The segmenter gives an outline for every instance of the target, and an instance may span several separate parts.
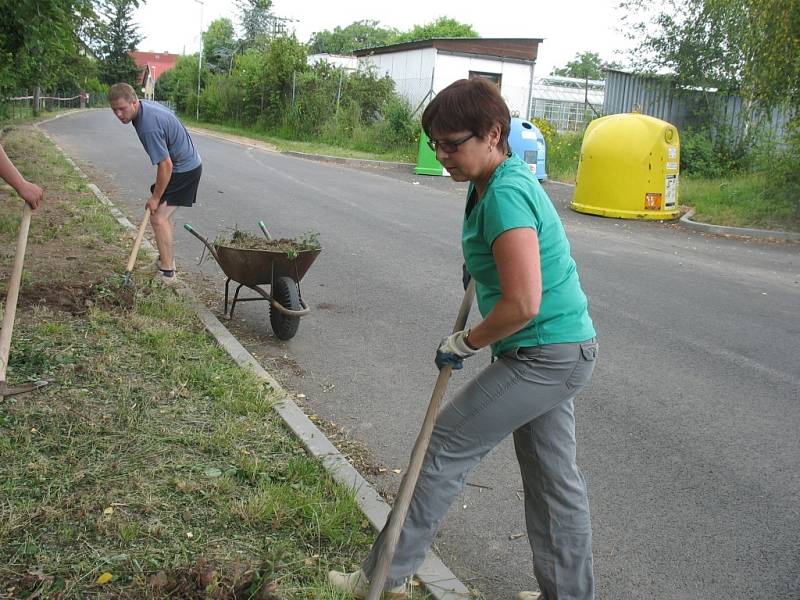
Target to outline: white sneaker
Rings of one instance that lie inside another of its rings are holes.
[[[514,596],[514,600],[538,600],[542,597],[540,592],[521,591]]]
[[[346,573],[335,571],[329,571],[327,578],[330,585],[337,590],[350,594],[355,599],[362,600],[366,597],[369,591],[369,582],[363,571],[360,569],[352,573]],[[404,600],[407,598],[405,588],[405,584],[388,590],[384,590],[382,597],[385,600]]]
[[[169,286],[175,285],[177,282],[177,276],[174,270],[172,271],[163,271],[163,269],[157,277],[157,278],[161,283],[162,285]]]
[[[155,260],[153,263],[153,268],[157,271],[161,271],[168,270],[163,268],[161,263],[160,260],[160,254]]]

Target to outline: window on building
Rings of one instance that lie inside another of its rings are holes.
[[[473,71],[469,71],[469,79],[473,78],[480,77],[487,79],[495,84],[499,88],[501,88],[502,75],[498,73],[481,72]]]

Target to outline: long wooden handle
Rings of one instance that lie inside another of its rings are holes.
[[[133,269],[144,234],[147,225],[149,221],[150,211],[146,207],[144,216],[138,230],[134,245],[126,267],[126,272],[130,273]]]
[[[5,381],[16,310],[27,243],[28,236],[32,213],[30,206],[26,203],[23,209],[23,214],[20,226],[16,250],[11,275],[9,279],[2,324],[2,329],[0,333],[0,381]]]
[[[451,365],[445,365],[439,372],[429,405],[420,432],[413,448],[407,471],[396,497],[376,566],[372,576],[367,600],[380,600],[384,584],[407,513],[434,427],[452,370]],[[469,282],[460,306],[453,332],[461,331],[465,327],[474,297],[474,279]]]

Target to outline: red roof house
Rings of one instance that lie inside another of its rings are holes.
[[[165,72],[175,67],[177,60],[180,55],[167,53],[162,53],[135,51],[131,51],[130,55],[134,62],[141,71],[141,81],[142,91],[146,99],[152,99],[156,81]]]

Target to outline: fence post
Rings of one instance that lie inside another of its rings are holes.
[[[336,101],[336,114],[338,115],[340,100],[341,94],[342,80],[344,69],[340,69],[340,76],[338,86]]]

